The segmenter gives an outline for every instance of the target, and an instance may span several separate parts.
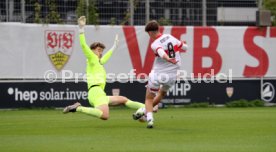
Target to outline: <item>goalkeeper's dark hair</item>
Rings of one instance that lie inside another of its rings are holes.
[[[159,30],[159,25],[157,21],[155,20],[151,20],[153,21],[149,21],[146,25],[145,30],[147,32],[151,31],[156,32]]]
[[[90,45],[90,49],[93,50],[97,48],[98,47],[103,48],[101,49],[105,49],[105,45],[99,42],[95,42]]]

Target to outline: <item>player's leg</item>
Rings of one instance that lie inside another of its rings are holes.
[[[118,105],[123,104],[129,108],[134,109],[138,109],[146,106],[142,103],[135,101],[133,101],[123,96],[108,96],[109,98],[109,105]]]
[[[158,110],[158,105],[161,101],[166,95],[167,91],[162,90],[162,88],[160,89],[159,90],[153,101],[153,112],[157,112]]]
[[[101,97],[96,97],[97,101],[102,101],[100,102],[94,102],[94,104],[93,104],[95,107],[96,108],[90,107],[79,106],[77,109],[78,112],[81,112],[86,114],[92,116],[99,118],[103,120],[108,120],[109,116],[109,108],[107,102],[108,104],[108,100],[107,96],[103,96]],[[89,102],[91,101],[90,99]]]
[[[166,91],[165,91],[161,89],[160,89],[155,97],[153,102],[153,106],[155,106],[159,104],[162,99],[166,96]]]
[[[160,88],[156,96],[154,97],[153,102],[153,112],[157,112],[158,110],[158,105],[162,99],[166,96],[166,91],[164,91],[161,89]],[[146,114],[146,109],[142,107],[143,108],[139,108],[133,115],[133,119],[136,120],[140,119],[142,117]]]
[[[151,89],[151,88],[148,87],[146,93],[145,105],[146,109],[146,115],[147,121],[148,123],[147,128],[153,128],[153,120],[154,122],[153,113],[153,102],[155,95],[154,91],[153,93]]]
[[[146,107],[148,106],[150,108],[147,110],[146,108],[140,108],[133,114],[133,118],[134,120],[138,120],[139,119],[145,115],[148,116],[145,114],[149,112],[149,115],[153,115],[151,113],[153,112],[153,108],[152,108],[154,105],[153,106],[155,95],[158,93],[160,85],[158,79],[158,77],[156,73],[150,73],[149,78],[148,85],[147,83],[146,89],[147,87],[145,101]],[[156,103],[161,101],[157,100]],[[150,102],[146,102],[147,100]],[[147,111],[149,110],[151,111]]]
[[[90,107],[79,106],[76,110],[78,112],[79,112],[95,117],[103,119],[102,117],[106,117],[106,113],[104,116],[104,113],[102,109]]]
[[[89,91],[88,100],[89,98],[89,103],[94,106],[93,110],[89,111],[94,113],[86,113],[88,114],[92,114],[90,115],[95,116],[103,120],[107,120],[109,117],[109,106],[108,108],[109,99],[105,92],[104,91],[100,86],[98,86],[91,88]]]
[[[153,94],[151,95],[156,95],[153,100],[152,102],[152,106],[150,107],[158,106],[158,105],[163,98],[165,97],[167,92],[175,83],[176,78],[174,73],[170,74],[169,73],[169,78],[168,82],[164,83],[160,88],[161,89],[157,89],[159,85],[158,81],[151,81],[154,80],[150,78],[149,80],[149,84],[148,84],[147,88],[147,92],[152,92]],[[133,114],[133,119],[135,120],[139,119],[139,120],[144,116],[145,112],[146,114],[147,119],[150,119],[153,110],[150,109],[140,108]],[[146,107],[149,107],[151,104],[148,105],[146,99]],[[150,127],[149,123],[148,122],[148,127]],[[151,88],[151,90],[149,89],[148,88]],[[158,90],[158,92],[156,91]]]
[[[155,98],[154,99],[153,105],[156,107],[166,95],[169,89],[174,85],[175,85],[176,79],[176,75],[173,73],[168,75],[169,77],[168,81],[161,86]]]
[[[99,118],[103,120],[108,120],[109,116],[109,108],[108,104],[103,104],[98,106],[94,109],[98,109],[103,112],[102,113],[102,114]]]
[[[153,113],[153,105],[154,99],[159,90],[160,86],[158,74],[156,73],[152,73],[149,75],[149,79],[147,87],[145,100],[146,112],[147,123],[148,122],[147,128],[152,128],[153,126],[153,120],[154,122]]]
[[[96,117],[101,119],[106,120],[109,118],[109,109],[108,105],[109,99],[106,95],[102,88],[98,87],[94,87],[90,89],[88,93],[88,100],[91,105],[95,107],[96,108],[90,107],[86,107],[79,105],[74,107],[75,109],[75,111],[84,113],[85,114]]]
[[[76,104],[70,105],[68,106],[63,109],[63,113],[65,114],[71,112],[80,112],[96,117],[100,118],[102,116],[103,112],[100,110],[95,108],[89,107],[88,107],[80,106],[82,105],[78,102],[74,103]]]

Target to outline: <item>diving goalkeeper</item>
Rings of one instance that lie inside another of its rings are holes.
[[[116,35],[114,43],[111,49],[103,56],[102,56],[105,45],[99,42],[95,42],[89,47],[86,43],[84,32],[84,27],[86,24],[86,20],[85,16],[81,16],[78,20],[79,30],[79,34],[80,42],[83,52],[87,59],[87,65],[86,70],[88,89],[88,98],[89,102],[92,107],[84,107],[78,102],[72,105],[68,106],[64,108],[63,113],[74,112],[81,112],[101,119],[106,120],[109,118],[109,105],[118,105],[123,104],[130,108],[137,109],[144,107],[144,104],[137,102],[132,101],[127,98],[123,96],[107,96],[104,90],[106,83],[106,72],[103,65],[107,62],[113,53],[116,49],[118,45],[119,40],[118,39],[118,35]]]

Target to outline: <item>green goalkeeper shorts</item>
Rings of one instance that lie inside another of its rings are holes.
[[[92,106],[96,107],[100,106],[104,104],[108,104],[109,102],[109,98],[104,91],[100,86],[96,86],[91,88],[90,89],[88,93],[88,98],[89,102]]]

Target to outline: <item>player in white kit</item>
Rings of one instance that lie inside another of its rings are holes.
[[[153,128],[153,120],[154,122],[153,113],[153,107],[157,105],[166,94],[170,87],[174,85],[177,78],[177,72],[180,68],[181,63],[180,52],[178,52],[182,49],[186,50],[187,46],[185,43],[180,41],[171,35],[169,34],[163,34],[159,32],[159,23],[153,20],[146,24],[145,30],[152,39],[154,40],[151,45],[151,48],[154,52],[156,56],[154,64],[150,74],[147,87],[145,100],[145,104],[146,108],[142,108],[137,110],[133,115],[133,117],[135,120],[139,119],[146,114],[146,118],[148,123],[146,128]]]

